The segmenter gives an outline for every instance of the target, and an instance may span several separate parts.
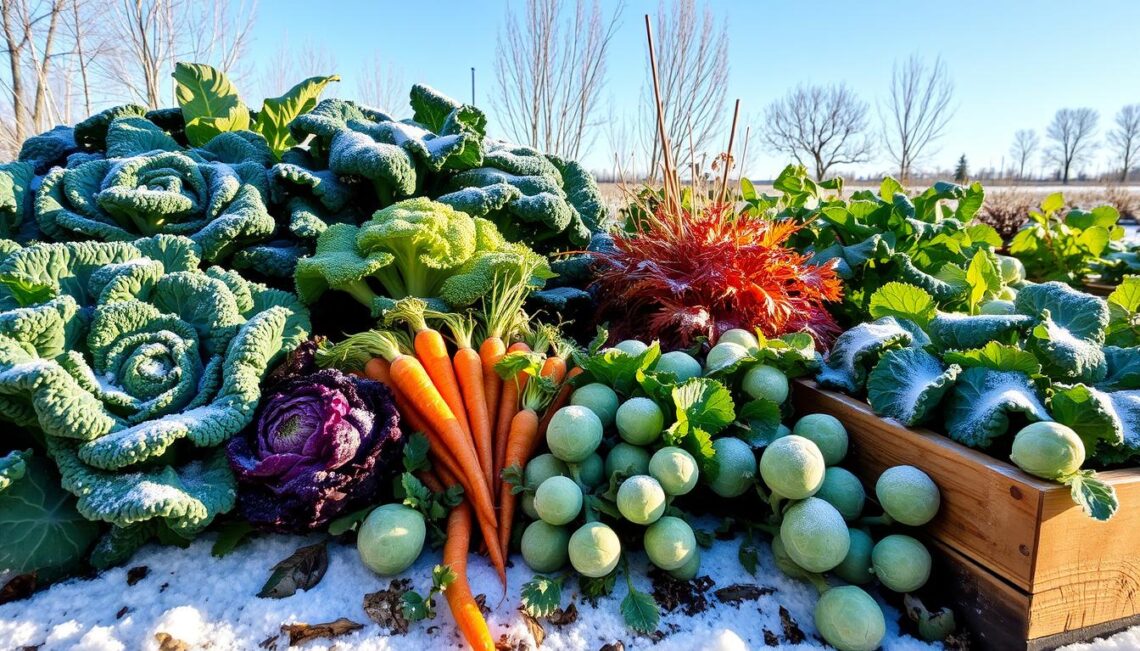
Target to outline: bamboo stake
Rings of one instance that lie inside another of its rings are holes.
[[[740,105],[740,100],[736,99],[735,104],[727,151],[725,155],[724,168],[722,175],[720,191],[720,203],[725,203],[727,199],[727,184],[729,172],[732,161],[732,150],[738,121]]]
[[[666,198],[666,212],[674,214],[679,216],[680,202],[677,186],[676,170],[674,165],[668,136],[665,127],[657,63],[652,31],[650,16],[646,13],[644,16],[647,38],[657,116],[657,125],[662,148],[662,158],[665,194]]]

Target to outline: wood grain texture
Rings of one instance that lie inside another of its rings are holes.
[[[989,578],[1023,596],[1026,604],[1019,631],[1028,641],[1074,632],[1112,629],[1113,624],[1140,615],[1140,468],[1100,473],[1116,489],[1122,508],[1105,524],[1088,518],[1073,502],[1066,487],[1029,476],[1011,464],[966,447],[927,429],[909,429],[876,416],[863,401],[817,388],[812,382],[797,380],[793,398],[798,413],[829,413],[844,422],[851,439],[850,464],[872,491],[874,482],[885,468],[901,464],[915,465],[930,475],[943,492],[940,513],[924,532],[941,546],[993,575]]]

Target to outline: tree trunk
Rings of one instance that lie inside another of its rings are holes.
[[[49,88],[49,75],[52,58],[52,49],[58,25],[59,16],[62,10],[62,3],[57,0],[53,0],[50,10],[50,18],[37,75],[37,80],[32,118],[32,122],[36,131],[43,131],[47,129],[45,112],[47,95]]]
[[[14,122],[16,141],[21,142],[26,138],[26,126],[25,122],[26,108],[24,104],[24,89],[22,73],[22,57],[24,43],[17,40],[13,28],[13,0],[3,0],[0,4],[0,15],[2,19],[4,35],[9,55],[11,82],[11,99],[14,115]]]

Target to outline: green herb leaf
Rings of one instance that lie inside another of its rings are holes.
[[[439,592],[443,592],[458,579],[457,575],[450,565],[436,565],[433,569],[432,575],[433,579],[433,589]]]
[[[371,505],[332,520],[329,524],[328,531],[330,535],[339,536],[357,529],[375,507],[375,505]]]
[[[905,283],[895,282],[890,282],[881,287],[871,296],[869,308],[870,314],[876,319],[887,316],[910,320],[925,328],[937,313],[937,304],[930,294],[917,286]]]
[[[618,571],[618,569],[603,577],[595,578],[579,575],[579,587],[583,596],[591,601],[595,601],[599,598],[609,595],[615,587]]]
[[[402,597],[402,609],[404,617],[410,621],[421,621],[434,617],[434,612],[430,604],[430,600],[424,598],[416,592],[408,591]]]
[[[739,435],[741,439],[745,441],[755,448],[765,447],[774,440],[779,430],[782,418],[780,405],[765,398],[760,398],[748,402],[741,406],[737,418],[743,430]]]
[[[428,456],[430,449],[430,444],[425,434],[419,432],[415,432],[408,438],[404,448],[403,462],[405,471],[410,472],[426,471],[431,469],[431,464]]]
[[[1100,521],[1106,521],[1112,517],[1119,508],[1119,504],[1115,490],[1112,486],[1098,479],[1095,472],[1091,470],[1082,470],[1066,480],[1071,489],[1072,498],[1084,511],[1089,516]]]
[[[217,558],[223,558],[243,544],[249,539],[250,534],[254,532],[253,526],[245,521],[236,521],[227,523],[219,530],[217,538],[211,550],[211,555]]]
[[[190,145],[201,146],[221,133],[249,129],[250,117],[248,109],[241,100],[237,90],[223,73],[206,64],[177,63],[173,75],[175,82],[175,94],[185,121],[185,132]]]
[[[966,271],[966,280],[970,288],[968,303],[973,313],[985,298],[993,297],[1001,291],[1002,281],[1000,270],[995,264],[991,253],[980,249],[974,255]]]
[[[634,630],[643,634],[649,634],[656,630],[660,620],[659,608],[655,600],[649,595],[635,589],[631,586],[628,594],[622,601],[620,606],[623,617],[627,625]]]
[[[982,367],[1002,371],[1018,371],[1031,376],[1039,374],[1042,366],[1033,353],[1016,346],[995,342],[988,343],[981,348],[959,351],[947,351],[943,356],[943,360],[949,364],[956,364],[964,368],[973,367]]]
[[[525,611],[533,617],[547,617],[560,607],[562,582],[554,578],[542,575],[536,575],[521,587],[521,603]]]

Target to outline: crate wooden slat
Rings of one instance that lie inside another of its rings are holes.
[[[1100,477],[1115,486],[1122,507],[1112,520],[1103,524],[1087,517],[1072,502],[1066,487],[1029,476],[1009,463],[961,445],[944,436],[920,428],[910,429],[876,416],[864,401],[820,389],[812,382],[800,380],[793,390],[797,413],[828,413],[845,422],[853,443],[849,456],[853,467],[869,485],[887,467],[903,464],[915,465],[929,474],[942,490],[942,506],[936,519],[925,529],[926,535],[970,564],[966,566],[985,587],[961,596],[961,607],[990,610],[1005,629],[1016,619],[1015,635],[1030,642],[1082,630],[1102,633],[1140,614],[1140,468],[1103,472]],[[1001,608],[994,608],[994,594],[1004,594]]]

